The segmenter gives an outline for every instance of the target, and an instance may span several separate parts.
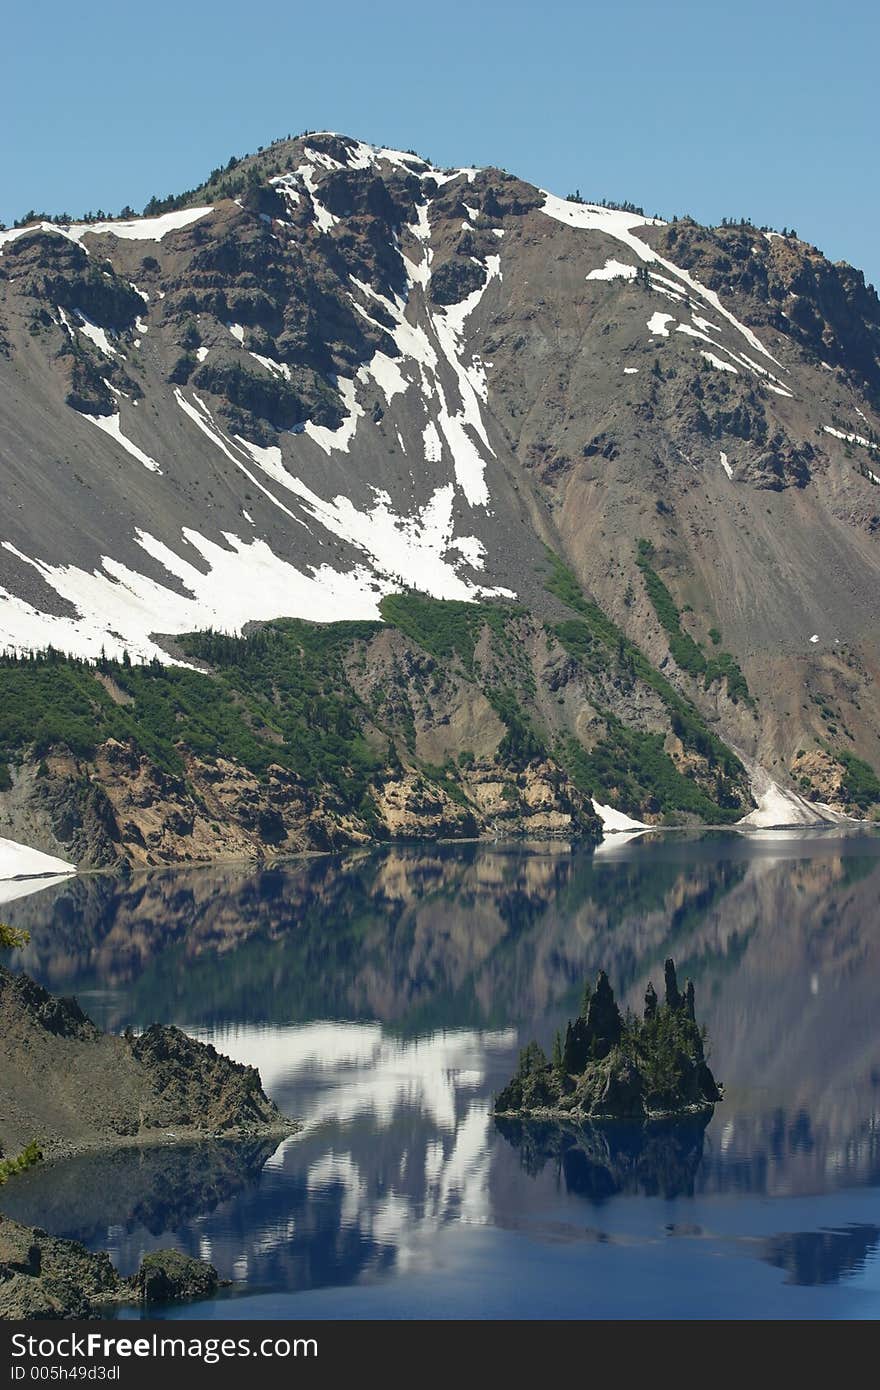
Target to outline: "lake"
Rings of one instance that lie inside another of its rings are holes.
[[[74,994],[98,1024],[114,1030],[171,1022],[259,1069],[266,1091],[305,1128],[283,1143],[251,1141],[90,1155],[31,1170],[6,1186],[2,1205],[11,1216],[107,1250],[124,1274],[149,1250],[171,1245],[210,1260],[234,1285],[209,1303],[164,1311],[166,1317],[353,1318],[468,1317],[877,1318],[880,1300],[880,835],[804,831],[619,836],[597,852],[558,845],[398,846],[259,869],[241,865],[151,872],[125,882],[98,875],[77,878],[10,904],[3,914],[32,937],[11,959],[57,993]],[[697,1018],[709,1027],[712,1067],[727,1089],[708,1124],[637,1126],[610,1123],[577,1133],[536,1126],[498,1128],[491,1099],[515,1069],[519,1048],[535,1037],[549,1050],[556,1027],[577,1012],[585,979],[606,968],[621,1004],[639,1009],[649,978],[658,986],[669,954],[696,985]]]

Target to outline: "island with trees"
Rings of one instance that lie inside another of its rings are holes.
[[[605,971],[600,971],[594,988],[587,984],[580,1015],[556,1037],[551,1061],[535,1041],[521,1051],[518,1072],[496,1098],[494,1112],[498,1118],[553,1120],[637,1119],[644,1120],[710,1113],[723,1094],[706,1061],[706,1033],[695,1021],[693,984],[690,980],[680,992],[672,958],[665,961],[665,998],[661,1004],[652,984],[647,985],[643,1018],[621,1014]]]

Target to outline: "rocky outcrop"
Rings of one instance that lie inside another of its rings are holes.
[[[168,1249],[145,1255],[137,1275],[130,1279],[121,1278],[105,1252],[92,1252],[77,1241],[54,1237],[39,1228],[27,1227],[0,1214],[0,1320],[34,1320],[83,1319],[106,1316],[114,1306],[129,1304],[156,1304],[210,1297],[218,1289],[218,1274],[212,1265]]]
[[[158,1304],[209,1297],[215,1293],[219,1282],[216,1269],[209,1263],[189,1257],[175,1250],[163,1250],[148,1254],[143,1258],[138,1272],[134,1279],[134,1289],[142,1302],[146,1304]]]
[[[0,1120],[0,1149],[11,1157],[34,1140],[48,1158],[83,1149],[133,1143],[180,1142],[188,1138],[285,1133],[295,1128],[263,1092],[257,1071],[218,1054],[213,1046],[196,1042],[177,1028],[154,1025],[139,1035],[128,1032],[122,1037],[102,1033],[73,1000],[54,997],[28,977],[0,967],[0,1073],[3,1077],[3,1111]]]
[[[665,966],[665,1003],[659,1007],[652,984],[646,994],[643,1021],[622,1018],[606,974],[600,971],[594,990],[586,989],[583,1012],[557,1039],[552,1063],[535,1042],[522,1052],[518,1073],[495,1099],[496,1116],[576,1120],[603,1118],[636,1119],[709,1113],[722,1094],[705,1060],[703,1036],[694,1019],[694,989],[690,980],[683,995],[679,990],[673,960],[667,959]]]

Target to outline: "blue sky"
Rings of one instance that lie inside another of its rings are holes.
[[[440,0],[432,6],[386,0],[241,4],[226,0],[153,0],[150,4],[52,1],[7,6],[0,64],[4,114],[0,167],[0,219],[10,223],[28,209],[111,211],[196,184],[212,167],[291,131],[329,128],[421,152],[439,164],[496,163],[562,195],[578,186],[586,197],[629,199],[660,215],[689,212],[703,222],[748,214],[756,223],[792,227],[834,259],[848,259],[880,285],[877,68],[880,6],[870,0],[753,0],[619,4]]]

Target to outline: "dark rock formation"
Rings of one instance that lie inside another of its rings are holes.
[[[215,1293],[219,1282],[217,1271],[211,1264],[185,1255],[175,1250],[163,1250],[146,1255],[133,1282],[141,1301],[151,1304],[209,1297]]]
[[[120,1277],[105,1252],[92,1252],[77,1241],[58,1238],[0,1215],[0,1320],[75,1319],[103,1316],[111,1306],[138,1303],[164,1303],[211,1296],[218,1289],[218,1275],[213,1266],[170,1249],[147,1254],[133,1280]]]
[[[553,1062],[549,1063],[537,1043],[531,1043],[521,1054],[518,1072],[496,1099],[495,1115],[526,1117],[578,1119],[593,1117],[642,1119],[710,1111],[722,1094],[705,1060],[703,1035],[694,1019],[694,985],[689,981],[684,995],[678,989],[674,962],[668,958],[665,964],[666,1002],[659,1008],[653,985],[647,987],[644,1020],[622,1019],[605,972],[599,974],[595,990],[585,994],[585,1012],[567,1025],[564,1044],[558,1035]]]

